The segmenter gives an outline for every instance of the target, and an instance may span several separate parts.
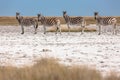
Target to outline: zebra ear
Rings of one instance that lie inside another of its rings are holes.
[[[42,16],[40,15],[42,14],[38,14],[38,17]]]
[[[39,16],[40,16],[40,14],[36,14]]]
[[[98,12],[94,12],[94,15],[98,15]]]
[[[16,15],[20,15],[20,13],[18,12],[16,12]]]
[[[63,10],[63,14],[66,14],[68,12],[64,11]]]

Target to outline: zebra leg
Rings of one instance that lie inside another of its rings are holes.
[[[46,34],[46,26],[45,25],[43,26],[44,30],[44,34]]]
[[[83,34],[85,29],[85,26],[82,26],[82,29],[81,34]]]
[[[61,26],[59,24],[59,31],[61,35]]]
[[[61,29],[60,24],[58,25],[57,26],[56,35],[58,31],[59,31],[61,35]]]
[[[117,25],[115,23],[115,35],[117,35]]]
[[[82,29],[81,34],[83,34],[85,29],[86,23],[87,22],[83,19],[81,23],[81,25]]]
[[[101,25],[99,25],[99,31],[98,35],[102,34],[101,33]]]
[[[56,35],[59,29],[58,25],[57,27],[56,25]]]
[[[24,34],[24,29],[23,25],[21,25],[22,33],[20,34]]]
[[[37,28],[38,27],[34,26],[35,31],[34,32],[35,35],[37,32]]]
[[[115,25],[114,23],[113,28],[113,36],[114,34],[117,35],[116,23]]]
[[[35,25],[34,26],[35,30],[34,34],[36,34],[37,33],[38,23]]]
[[[70,33],[70,27],[69,23],[67,24],[69,33]]]

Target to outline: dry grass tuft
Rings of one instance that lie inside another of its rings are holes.
[[[106,78],[105,76],[105,80],[120,80],[120,75],[117,74],[119,73],[111,72],[110,73]]]
[[[51,59],[43,58],[45,59],[38,60],[35,65],[34,65],[30,67],[21,68],[11,67],[0,67],[0,80],[120,80],[120,77],[117,76],[112,74],[113,75],[108,76],[103,79],[103,78],[100,73],[100,72],[94,69],[91,69],[87,67],[83,66],[78,66],[68,67],[58,63],[55,59]]]
[[[75,27],[71,27],[70,32],[81,32],[82,28],[79,26],[73,26]],[[68,32],[68,29],[67,25],[61,25],[61,31],[64,32]],[[94,28],[85,28],[85,32],[95,32],[97,30]],[[55,32],[56,30],[56,28],[55,27],[51,27],[46,31],[51,32]]]

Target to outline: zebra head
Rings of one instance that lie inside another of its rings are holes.
[[[94,12],[94,16],[95,20],[96,20],[98,16],[98,12]]]
[[[65,11],[63,11],[63,16],[67,15],[67,12]]]
[[[23,18],[24,17],[20,16],[20,13],[16,12],[16,18],[18,21],[20,25],[21,23],[21,22]]]
[[[20,16],[20,13],[18,12],[16,12],[16,19],[18,20]]]
[[[38,21],[40,21],[40,18],[41,14],[36,15],[38,16]]]
[[[63,16],[66,22],[68,23],[70,21],[69,17],[70,18],[67,14],[67,12],[65,11],[63,11]]]
[[[41,21],[42,19],[42,15],[40,14],[38,14],[38,21]]]

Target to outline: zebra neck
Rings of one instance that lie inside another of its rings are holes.
[[[103,18],[99,16],[96,18],[97,22],[98,23],[103,24]]]
[[[100,19],[101,21],[101,17],[99,16],[95,16],[95,20],[99,21]]]
[[[42,24],[44,24],[46,19],[44,16],[42,16],[40,21],[41,21]]]
[[[70,21],[70,17],[68,15],[64,15],[64,18],[67,23]]]
[[[19,16],[17,20],[18,20],[19,24],[21,24],[22,18],[22,16]]]

